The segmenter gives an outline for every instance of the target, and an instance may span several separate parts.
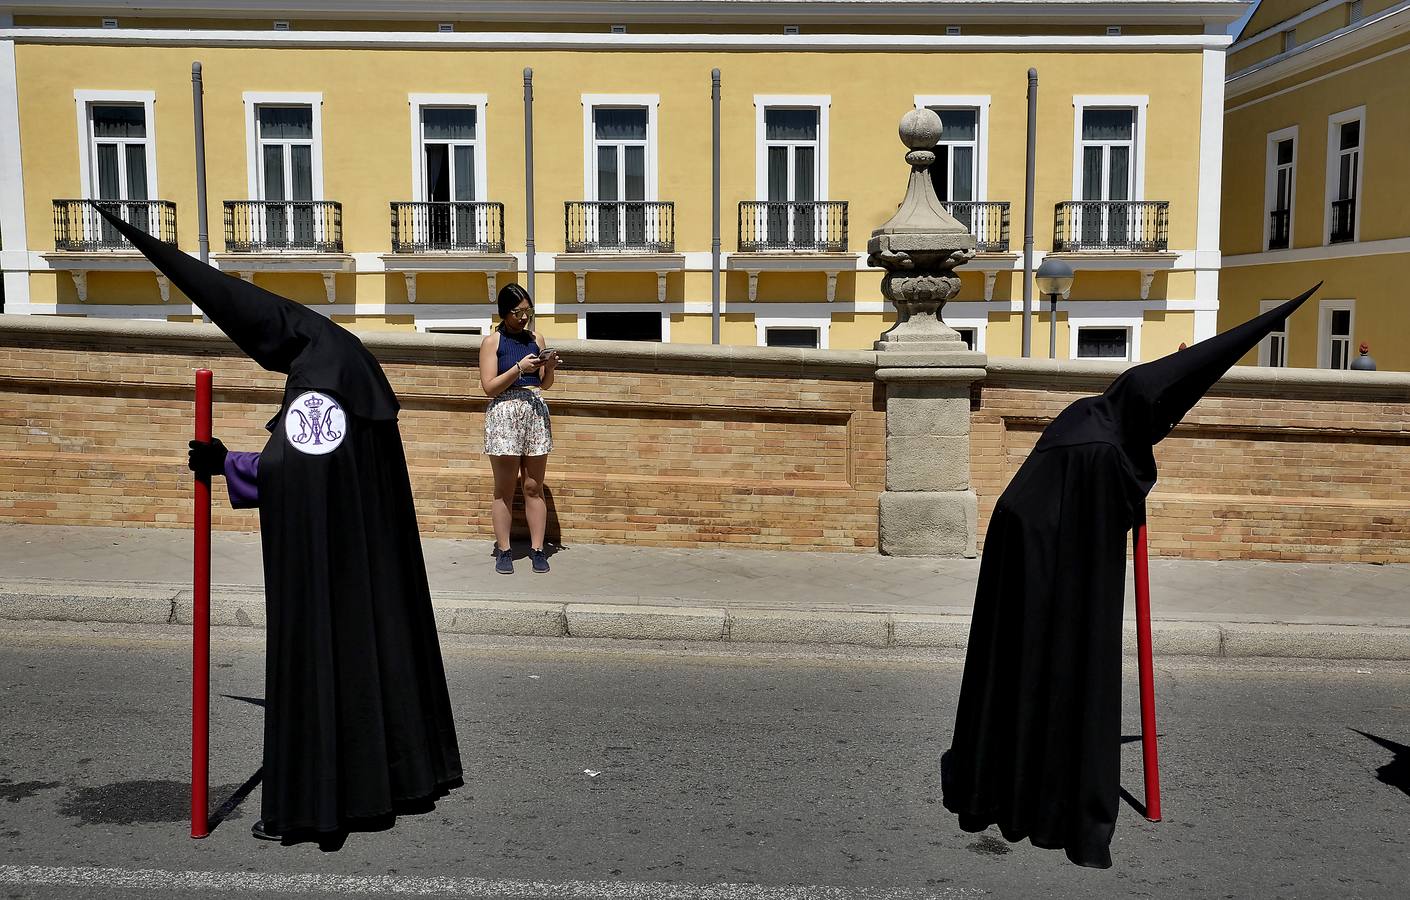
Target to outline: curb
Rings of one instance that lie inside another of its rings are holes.
[[[671,598],[671,603],[634,602],[636,598],[598,598],[600,602],[566,602],[435,591],[431,597],[438,630],[446,634],[809,645],[853,645],[877,648],[964,650],[971,620],[964,614],[783,609],[759,605],[720,606],[716,601]],[[1151,623],[1154,655],[1223,658],[1290,658],[1340,660],[1410,660],[1410,627],[1394,625],[1156,620]],[[192,624],[192,591],[171,585],[38,580],[0,584],[0,620],[58,621],[127,624]],[[266,620],[262,587],[213,586],[212,626],[263,628]],[[1131,656],[1137,651],[1133,626],[1125,628],[1124,652]]]

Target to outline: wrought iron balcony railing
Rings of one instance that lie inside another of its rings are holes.
[[[415,253],[445,251],[459,251],[471,253],[504,253],[503,204],[495,202],[446,201],[428,202],[399,202],[391,202],[391,247],[395,253]]]
[[[1270,210],[1268,249],[1272,250],[1287,249],[1290,245],[1290,210]]]
[[[1135,252],[1164,251],[1168,249],[1168,201],[1119,201],[1070,201],[1058,203],[1056,207],[1054,245],[1055,251],[1101,250],[1119,250]]]
[[[343,249],[341,226],[342,212],[340,203],[335,201],[278,201],[228,200],[224,203],[225,249],[228,253],[297,250],[326,253],[342,253]]]
[[[978,241],[978,252],[1006,252],[1010,249],[1009,216],[1010,203],[1004,202],[953,201],[943,203],[947,212],[967,228]]]
[[[802,201],[798,202],[742,201],[739,209],[738,248],[740,252],[783,251],[842,252],[847,251],[847,201]]]
[[[177,244],[176,207],[172,201],[158,200],[109,200],[55,199],[53,203],[56,250],[65,251],[83,251],[128,249],[132,246],[116,229],[100,216],[97,209],[99,204],[123,220],[166,243]]]
[[[1355,240],[1355,229],[1356,201],[1354,197],[1331,201],[1331,227],[1329,239],[1331,243],[1351,242]]]
[[[568,253],[624,252],[651,253],[674,253],[674,203],[667,201],[567,201],[565,205],[565,246]]]

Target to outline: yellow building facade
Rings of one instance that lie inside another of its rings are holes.
[[[309,17],[286,19],[275,3],[151,0],[140,17],[69,3],[0,4],[0,232],[6,312],[189,320],[196,312],[96,218],[95,200],[116,203],[126,217],[194,254],[201,253],[192,64],[200,63],[209,260],[220,267],[361,327],[481,332],[493,326],[495,289],[512,280],[532,287],[540,327],[549,337],[711,343],[716,324],[721,344],[865,349],[895,321],[865,251],[868,236],[901,202],[908,173],[896,127],[906,109],[928,105],[945,121],[932,178],[941,197],[981,246],[944,318],[979,350],[1018,356],[1021,338],[1028,69],[1038,70],[1033,266],[1057,253],[1077,272],[1070,294],[1059,299],[1056,357],[1151,359],[1215,332],[1218,312],[1226,27],[1245,7],[1239,0],[1083,3],[915,4],[871,0],[810,4],[740,2],[302,3]],[[1048,356],[1049,300],[1033,292],[1032,354]],[[712,76],[719,71],[717,156]],[[719,170],[719,227],[713,220],[715,167]]]
[[[1250,364],[1342,369],[1356,364],[1363,343],[1381,370],[1410,370],[1410,306],[1405,301],[1405,285],[1410,282],[1410,183],[1403,174],[1410,140],[1410,2],[1395,0],[1332,2],[1263,0],[1230,50],[1226,105],[1221,326],[1235,323],[1322,280],[1323,289],[1245,361]]]

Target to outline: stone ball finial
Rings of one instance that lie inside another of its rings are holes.
[[[932,150],[940,139],[942,127],[940,116],[933,110],[926,108],[909,110],[900,118],[899,135],[902,142],[911,150]]]

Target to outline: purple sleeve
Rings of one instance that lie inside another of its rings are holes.
[[[244,452],[232,451],[227,454],[224,464],[224,470],[231,506],[236,509],[253,508],[258,507],[258,474],[259,454],[255,452]]]

